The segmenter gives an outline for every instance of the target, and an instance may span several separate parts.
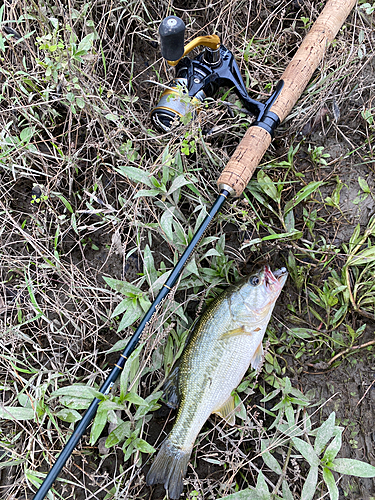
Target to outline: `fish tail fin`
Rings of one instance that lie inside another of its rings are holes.
[[[147,475],[146,480],[146,485],[152,485],[161,483],[168,492],[169,498],[172,500],[178,500],[183,490],[183,479],[186,473],[188,463],[192,450],[183,451],[172,444],[170,440],[167,438],[162,445],[157,456],[155,458]]]

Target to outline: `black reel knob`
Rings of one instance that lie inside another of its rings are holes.
[[[178,16],[169,16],[164,19],[160,25],[159,30],[161,49],[161,53],[164,59],[168,61],[177,61],[184,55],[184,44],[185,24]]]

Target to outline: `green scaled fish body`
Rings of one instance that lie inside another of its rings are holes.
[[[273,274],[266,265],[262,270],[232,286],[217,298],[213,302],[199,320],[183,353],[179,364],[169,377],[166,386],[166,394],[170,404],[174,406],[179,403],[178,415],[173,429],[163,444],[147,475],[146,481],[148,485],[162,483],[172,500],[179,499],[183,489],[183,480],[196,437],[211,413],[217,413],[231,425],[235,423],[233,390],[238,386],[250,365],[257,370],[263,357],[262,340],[274,306],[287,277],[285,267]]]

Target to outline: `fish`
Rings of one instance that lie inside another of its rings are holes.
[[[266,264],[260,270],[231,286],[214,300],[199,319],[177,364],[168,376],[164,385],[164,397],[169,406],[179,408],[174,426],[162,445],[146,476],[146,485],[163,484],[170,500],[178,500],[183,491],[183,482],[192,450],[198,434],[211,413],[219,414],[229,425],[235,425],[235,407],[232,392],[239,384],[250,366],[257,370],[261,366],[263,359],[262,341],[276,301],[286,281],[288,274],[286,268],[281,268],[273,273]]]

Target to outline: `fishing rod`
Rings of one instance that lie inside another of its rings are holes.
[[[122,370],[126,361],[135,348],[146,325],[154,314],[156,308],[174,286],[183,269],[208,226],[229,196],[240,196],[246,187],[252,175],[270,144],[276,127],[285,119],[297,101],[324,56],[327,46],[334,39],[357,0],[329,0],[285,70],[272,95],[265,104],[255,101],[249,97],[232,54],[220,42],[218,36],[199,37],[183,47],[184,29],[182,21],[174,16],[170,16],[163,21],[159,30],[162,54],[171,66],[176,66],[176,78],[169,88],[163,93],[158,105],[151,113],[151,118],[156,127],[165,131],[170,130],[175,122],[191,113],[193,119],[195,111],[180,98],[181,88],[194,100],[202,102],[224,84],[233,86],[247,109],[256,115],[256,120],[249,128],[217,181],[220,192],[212,207],[138,327],[112,370],[100,389],[103,395],[108,394]],[[33,500],[43,500],[96,413],[100,400],[96,397],[90,405],[35,495]],[[204,52],[192,60],[186,57],[191,50],[199,45],[204,46]]]

